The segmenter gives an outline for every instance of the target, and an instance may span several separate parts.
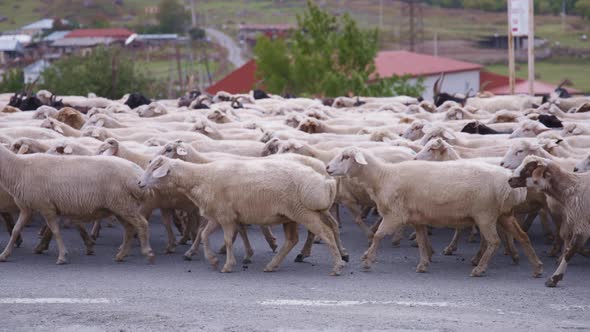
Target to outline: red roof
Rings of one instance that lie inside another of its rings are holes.
[[[122,28],[105,28],[103,29],[77,29],[72,31],[65,36],[65,38],[72,38],[95,37],[106,37],[123,39],[127,38],[134,33],[128,29]]]
[[[399,76],[408,75],[413,77],[437,75],[441,73],[459,72],[468,71],[479,70],[483,67],[478,64],[465,62],[442,57],[438,57],[405,51],[380,51],[375,58],[376,72],[383,78],[395,75]]]
[[[214,94],[220,91],[224,91],[235,94],[238,93],[246,93],[253,89],[257,83],[255,75],[256,71],[256,64],[255,60],[251,60],[246,63],[223,78],[207,88],[206,91],[211,94]]]
[[[383,51],[378,53],[375,60],[376,66],[376,72],[383,78],[395,75],[401,76],[407,73],[413,77],[427,75],[437,75],[441,73],[468,71],[475,70],[479,71],[482,67],[482,65],[458,61],[451,59],[420,54],[404,51]],[[231,93],[243,93],[248,92],[253,89],[257,82],[255,76],[256,68],[256,64],[254,60],[250,60],[246,64],[232,72],[222,79],[205,90],[213,94],[221,90]]]
[[[497,95],[505,95],[510,94],[509,80],[508,76],[501,75],[484,71],[480,72],[480,89],[491,92]],[[547,95],[553,92],[557,87],[557,85],[552,84],[539,81],[534,81],[534,91],[536,95]],[[528,84],[528,80],[517,78],[515,80],[515,94],[528,94],[529,90]],[[577,93],[578,91],[568,87],[566,90],[571,93]]]

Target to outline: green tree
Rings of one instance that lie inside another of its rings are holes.
[[[5,72],[2,76],[0,83],[0,93],[9,93],[18,92],[24,90],[24,75],[22,70],[17,69],[13,69]]]
[[[346,95],[350,93],[356,94],[375,95],[376,91],[390,96],[399,93],[397,88],[383,89],[380,84],[368,83],[375,80],[372,76],[375,71],[374,60],[377,52],[378,40],[378,30],[363,31],[349,15],[345,14],[338,18],[308,1],[306,9],[302,15],[297,17],[298,26],[289,40],[271,40],[265,37],[260,37],[254,50],[257,63],[257,75],[267,90],[273,93],[291,93],[299,95],[310,95],[333,96]],[[400,81],[404,89],[407,81]]]
[[[104,97],[116,99],[129,92],[139,91],[154,98],[158,96],[156,92],[165,90],[160,87],[158,82],[153,82],[138,68],[130,57],[122,53],[122,49],[114,48],[102,48],[96,48],[89,56],[73,56],[60,59],[42,73],[43,87],[56,94],[79,95],[85,95],[91,92]]]
[[[183,33],[187,27],[187,23],[189,19],[189,14],[181,4],[176,0],[161,0],[158,7],[158,12],[156,16],[159,23],[160,32],[165,33]]]
[[[575,10],[583,16],[588,19],[590,19],[590,0],[579,0],[577,2],[576,1]]]

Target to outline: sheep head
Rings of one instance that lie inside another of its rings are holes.
[[[425,145],[429,141],[436,138],[440,138],[448,142],[456,139],[456,136],[448,129],[444,127],[438,126],[434,126],[426,128],[424,135],[421,140],[419,144]]]
[[[143,118],[151,117],[155,117],[167,114],[167,109],[161,104],[157,102],[153,102],[148,105],[145,105],[136,109],[137,112],[140,117],[145,117]]]
[[[304,118],[306,119],[302,120],[297,128],[298,130],[311,134],[318,133],[322,132],[321,127],[322,129],[322,124],[319,120],[312,118]]]
[[[459,157],[450,145],[441,138],[437,138],[430,141],[425,145],[421,151],[416,154],[414,158],[415,160],[438,161],[454,160],[459,159]]]
[[[119,151],[119,143],[116,139],[112,138],[109,138],[103,141],[105,142],[98,147],[98,153],[99,155],[112,156],[117,156]]]
[[[333,176],[339,176],[352,175],[356,173],[361,167],[368,165],[366,158],[365,153],[359,149],[355,147],[350,147],[344,149],[331,160],[328,164],[326,168],[327,173]]]
[[[41,123],[40,127],[43,128],[49,129],[61,134],[64,135],[64,132],[58,121],[52,118],[47,118]]]
[[[91,137],[92,137],[98,140],[103,141],[109,138],[110,136],[108,132],[105,128],[95,127],[87,127],[82,130],[82,136]]]
[[[298,140],[290,139],[279,146],[278,153],[294,153],[303,155],[312,156],[312,155],[307,148],[306,150],[306,145]]]
[[[535,156],[527,156],[522,162],[514,171],[512,177],[509,178],[508,183],[513,188],[520,188],[525,187],[541,191],[546,189],[550,186],[550,182],[552,175],[548,168],[550,161],[546,159]]]
[[[17,154],[26,154],[43,153],[47,151],[47,147],[43,145],[38,141],[34,139],[28,138],[21,138],[14,141],[11,146],[10,150]]]
[[[424,129],[426,125],[426,122],[418,120],[411,123],[410,127],[406,129],[402,135],[403,138],[414,141],[419,139],[423,137],[424,135]]]
[[[590,171],[590,155],[587,156],[576,164],[574,169],[573,171],[577,173],[582,173]]]
[[[171,159],[161,156],[156,156],[150,163],[142,175],[138,183],[140,188],[153,188],[157,187],[162,184],[162,182],[166,180],[171,171],[173,161]]]
[[[187,156],[188,156],[189,148],[186,143],[180,140],[175,141],[166,143],[156,154],[156,155],[165,157],[173,159],[177,159],[186,160]]]
[[[3,113],[14,113],[21,112],[21,110],[19,108],[8,105],[6,105],[0,112]]]
[[[226,113],[220,109],[216,108],[218,109],[213,109],[207,113],[206,118],[216,123],[229,123],[233,121],[228,117]]]
[[[85,123],[85,119],[83,115],[78,111],[70,107],[64,107],[55,115],[55,119],[68,125],[78,130],[82,128]]]
[[[582,135],[586,134],[585,128],[584,128],[576,123],[571,122],[569,123],[565,123],[562,130],[560,134],[565,137],[569,136],[573,136]]]
[[[57,155],[70,155],[74,154],[74,148],[72,144],[67,142],[59,142],[47,151],[48,154]]]
[[[448,120],[462,120],[470,117],[466,114],[466,112],[460,107],[456,107],[456,106],[448,109],[445,115],[445,119]]]
[[[544,125],[536,121],[528,120],[528,119],[520,123],[520,124],[508,138],[531,137],[535,137],[540,134],[544,132],[551,130]]]
[[[277,138],[270,138],[265,144],[262,150],[261,155],[262,157],[267,156],[278,153],[281,145],[281,140]]]
[[[201,119],[197,119],[194,124],[191,128],[190,131],[192,131],[200,133],[213,139],[222,140],[223,136],[211,121]]]
[[[39,107],[34,113],[32,118],[40,120],[45,119],[51,117],[55,117],[58,112],[58,110],[50,106],[42,105],[44,106]]]
[[[297,113],[293,113],[295,114],[290,114],[286,117],[285,122],[286,125],[295,128],[297,128],[302,120],[303,120],[303,116]]]
[[[542,155],[543,150],[539,144],[526,141],[517,141],[510,146],[503,158],[500,164],[503,167],[510,169],[516,169],[523,161],[526,157],[531,155],[538,156]]]

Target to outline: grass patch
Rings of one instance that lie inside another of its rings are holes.
[[[536,76],[538,80],[554,84],[558,84],[566,78],[571,80],[574,84],[574,88],[583,92],[590,92],[590,75],[588,75],[588,66],[590,66],[590,59],[584,60],[572,59],[570,60],[564,59],[559,60],[545,61],[537,61],[535,65]],[[508,75],[508,66],[503,64],[486,66],[484,70],[504,75]],[[527,79],[528,71],[526,63],[521,64],[517,64],[516,77]]]

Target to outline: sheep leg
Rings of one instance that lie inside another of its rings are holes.
[[[187,216],[185,220],[185,224],[184,231],[182,238],[177,242],[180,244],[186,244],[190,238],[193,242],[195,238],[195,228],[199,229],[198,228],[200,223],[200,216],[198,212],[194,213],[189,213],[191,212],[187,211]]]
[[[551,277],[546,281],[545,285],[548,287],[556,287],[558,282],[562,280],[567,268],[568,263],[577,251],[583,248],[585,240],[582,236],[578,234],[574,234],[569,242],[567,247],[558,267]]]
[[[555,237],[556,232],[555,234],[552,230],[548,220],[547,212],[543,209],[539,211],[539,217],[542,227],[544,236],[545,236],[547,242],[545,243],[549,244],[553,242]]]
[[[535,252],[527,233],[522,230],[519,225],[514,216],[501,216],[499,222],[502,227],[503,231],[510,235],[519,242],[523,249],[529,261],[533,267],[533,277],[540,277],[543,271],[543,264],[538,257]]]
[[[285,240],[283,244],[276,255],[272,259],[264,268],[264,272],[272,272],[276,270],[282,262],[287,254],[289,253],[298,242],[298,234],[297,223],[291,221],[289,222],[283,223],[283,227],[285,236]]]
[[[243,241],[246,253],[246,257],[243,260],[243,264],[247,264],[251,263],[251,259],[254,253],[247,233],[246,225],[244,224],[238,224],[237,232],[239,233],[242,240]]]
[[[44,228],[38,243],[33,250],[34,255],[35,254],[41,254],[46,250],[49,248],[49,244],[52,238],[52,233],[50,229],[46,227],[47,228]]]
[[[373,237],[373,233],[371,230],[365,223],[361,216],[362,212],[360,208],[357,204],[346,204],[346,205],[351,213],[352,214],[354,223],[358,225],[368,238],[370,242],[372,238]]]
[[[245,228],[242,223],[236,227],[236,224],[232,221],[229,222],[221,223],[222,230],[223,230],[225,246],[226,246],[226,261],[221,271],[223,273],[231,273],[236,263],[236,260],[233,251],[233,245],[234,235],[236,232],[236,228],[244,228],[245,232]]]
[[[557,237],[556,235],[554,238],[552,247],[550,251],[547,255],[550,257],[557,257],[564,246],[564,242],[565,238],[564,234],[568,232],[567,225],[562,222],[562,215],[559,213],[555,213],[554,211],[550,211],[551,218],[555,224]]]
[[[322,218],[324,222],[327,226],[331,228],[334,237],[339,251],[342,259],[346,262],[350,261],[349,260],[349,256],[346,249],[344,248],[341,240],[339,227],[338,223],[331,214],[330,212],[326,211],[321,212]]]
[[[448,246],[443,250],[443,254],[448,256],[453,254],[457,249],[458,243],[462,229],[458,228],[456,228],[452,239]]]
[[[208,220],[206,225],[202,232],[201,236],[203,243],[203,249],[205,258],[207,259],[216,271],[218,267],[218,260],[214,253],[211,249],[209,241],[209,235],[220,225],[216,221],[212,220]]]
[[[376,258],[376,252],[380,241],[386,236],[396,232],[402,227],[403,223],[391,215],[386,215],[388,216],[383,216],[383,220],[379,226],[373,238],[373,240],[370,246],[367,250],[362,257],[363,266],[366,270],[370,269]]]
[[[537,216],[538,215],[538,211],[533,212],[528,214],[527,215],[523,223],[522,222],[522,227],[521,227],[523,231],[528,232],[534,220]]]
[[[21,209],[16,223],[13,229],[9,240],[4,250],[0,255],[0,262],[5,262],[11,254],[16,241],[20,235],[23,227],[30,221],[31,216],[32,212],[28,210]]]
[[[342,259],[340,251],[337,246],[334,234],[331,228],[323,222],[321,213],[314,211],[301,211],[298,216],[297,221],[306,227],[310,231],[318,236],[324,241],[333,257],[334,261],[334,266],[330,275],[335,276],[340,275],[345,264]]]
[[[124,228],[124,235],[123,242],[119,248],[119,249],[115,257],[115,261],[118,262],[122,262],[128,254],[129,251],[131,246],[132,240],[134,236],[135,232],[133,225],[123,220],[122,224]]]
[[[485,245],[486,247],[477,266],[473,269],[470,275],[473,277],[479,277],[483,275],[486,271],[490,260],[494,253],[500,245],[500,239],[497,232],[496,227],[496,223],[497,217],[489,218],[489,217],[481,221],[478,224],[482,239],[485,239],[486,243]]]
[[[153,251],[149,242],[149,228],[148,221],[140,214],[135,215],[131,215],[121,218],[132,225],[137,231],[140,243],[141,249],[142,254],[145,255],[150,263],[154,263],[155,257]]]
[[[472,226],[470,234],[468,238],[468,242],[471,243],[472,243],[476,242],[477,238],[478,230],[476,225],[475,225],[473,226]]]
[[[504,255],[510,255],[512,259],[514,264],[519,264],[519,255],[514,243],[514,239],[513,232],[507,232],[504,226],[505,222],[501,222],[499,219],[498,229],[497,227],[498,234],[501,240],[504,245],[505,250]],[[509,218],[507,217],[499,217],[502,219]]]
[[[427,233],[426,226],[422,225],[415,225],[416,233],[416,238],[418,245],[420,256],[420,260],[415,272],[419,273],[423,273],[427,272],[430,261],[431,254],[428,250],[430,246]]]
[[[342,224],[341,222],[339,204],[337,203],[335,203],[331,206],[330,211],[337,221],[339,226],[340,228]]]
[[[185,227],[183,227],[182,221],[178,218],[175,216],[177,215],[172,212],[171,213],[171,220],[172,222],[175,226],[177,230],[181,235],[184,233]]]
[[[97,240],[100,234],[101,226],[101,220],[96,220],[93,224],[93,226],[91,232],[91,237],[93,240]]]
[[[404,234],[404,227],[400,227],[393,235],[392,240],[392,246],[395,247],[399,247]]]
[[[310,231],[308,231],[306,241],[300,253],[296,256],[295,261],[296,262],[303,262],[304,258],[309,257],[311,254],[311,249],[315,238],[315,234],[314,234]]]
[[[0,216],[4,219],[8,233],[11,234],[14,227],[14,221],[11,214],[9,213],[0,213]],[[20,247],[23,241],[21,236],[19,234],[19,236],[16,241],[16,247]]]
[[[43,216],[52,234],[54,235],[58,250],[58,258],[56,264],[60,265],[67,263],[66,254],[67,256],[67,251],[61,235],[59,223],[55,214],[53,213],[43,213]]]
[[[202,239],[202,235],[204,230],[208,223],[208,221],[202,222],[200,221],[202,220],[199,216],[199,226],[198,224],[196,235],[194,239],[190,248],[185,252],[184,257],[185,260],[192,260],[192,256],[193,256],[198,252],[198,248]]]
[[[260,226],[260,228],[263,234],[266,241],[273,252],[275,252],[278,246],[276,242],[276,238],[272,232],[271,227],[269,226]]]
[[[76,222],[75,225],[85,245],[86,249],[86,255],[94,255],[94,242],[90,237],[85,227],[78,222]]]
[[[165,252],[167,254],[174,253],[176,246],[176,237],[173,230],[172,225],[174,219],[173,214],[173,210],[169,209],[161,209],[162,221],[165,227],[168,239],[168,243]]]

